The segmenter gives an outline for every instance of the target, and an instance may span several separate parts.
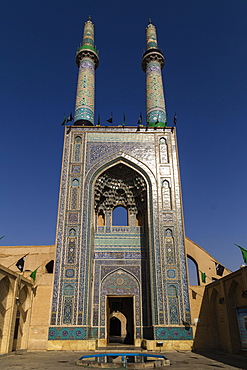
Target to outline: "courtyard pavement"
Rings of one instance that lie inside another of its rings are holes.
[[[73,351],[49,351],[45,352],[18,352],[0,356],[0,369],[9,370],[44,370],[75,369],[79,370],[83,366],[76,365],[76,361],[84,354],[81,352]],[[160,352],[170,360],[171,365],[163,367],[164,370],[171,369],[171,370],[176,369],[186,370],[192,368],[197,370],[230,369],[247,369],[247,357],[238,356],[236,355],[209,353],[200,354],[186,351],[165,351],[167,352]]]

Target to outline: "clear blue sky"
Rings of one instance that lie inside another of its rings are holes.
[[[141,112],[145,113],[145,75],[141,69],[141,58],[145,45],[145,29],[150,17],[157,28],[159,47],[163,50],[166,60],[163,76],[167,108],[170,124],[176,111],[186,235],[206,250],[231,270],[237,270],[242,263],[241,253],[232,243],[237,243],[247,249],[247,199],[246,195],[247,183],[246,159],[247,149],[247,43],[247,0],[168,0],[152,1],[140,0],[72,1],[10,0],[1,2],[0,43],[1,51],[0,70],[1,140],[0,150],[1,194],[0,232],[6,237],[0,240],[1,245],[45,245],[54,244],[63,138],[63,128],[61,124],[64,114],[74,110],[77,75],[75,52],[81,41],[83,25],[90,14],[95,25],[95,43],[100,52],[100,65],[96,72],[96,118],[100,113],[102,125],[113,110],[114,124],[121,124],[125,112],[127,125],[135,125]]]

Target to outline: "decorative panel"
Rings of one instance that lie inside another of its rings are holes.
[[[168,325],[179,325],[181,320],[188,321],[189,315],[188,292],[184,246],[184,239],[181,197],[177,158],[177,151],[175,138],[171,131],[162,132],[153,130],[138,132],[133,128],[78,127],[72,126],[70,131],[65,137],[64,153],[61,182],[56,246],[57,250],[51,319],[49,339],[66,340],[86,339],[90,337],[106,338],[106,295],[135,297],[135,338],[142,338],[144,326],[152,328],[154,339],[179,338],[184,339],[190,336],[181,328],[172,328]],[[146,215],[142,226],[136,226],[133,222],[128,226],[111,226],[111,211],[118,205],[126,207],[131,214],[134,221],[138,211]],[[97,212],[104,211],[105,224],[97,226]]]

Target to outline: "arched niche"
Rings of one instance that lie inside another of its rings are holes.
[[[169,314],[170,324],[175,325],[175,324],[179,324],[178,305],[178,297],[177,288],[175,285],[171,284],[169,284],[167,288],[167,292],[169,308]]]
[[[171,193],[170,184],[168,180],[164,180],[162,183],[162,197],[163,209],[167,210],[171,210],[172,209],[171,198]]]
[[[82,143],[82,139],[81,136],[76,136],[74,140],[75,144],[81,144]]]
[[[167,143],[165,138],[163,137],[161,137],[159,141],[159,145],[160,159],[160,163],[168,163],[168,158]]]
[[[98,221],[97,219],[98,223],[97,221],[98,226],[105,226],[105,215],[103,210],[101,208],[98,213]]]
[[[175,262],[175,257],[174,242],[173,233],[171,229],[170,228],[166,228],[164,232],[165,240],[164,239],[165,243],[166,258],[167,264],[174,264]]]
[[[107,169],[99,175],[94,184],[94,206],[97,222],[97,226],[102,226],[102,223],[107,226],[117,225],[118,226],[143,226],[146,213],[147,213],[147,185],[143,176],[132,168],[122,163],[117,163],[117,164]],[[120,217],[114,217],[119,212],[127,214]],[[116,219],[121,219],[117,223]]]
[[[76,136],[74,140],[74,151],[73,158],[75,162],[80,162],[81,158],[81,156],[82,138],[80,136]]]

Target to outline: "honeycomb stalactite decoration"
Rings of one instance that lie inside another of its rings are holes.
[[[97,213],[100,209],[107,210],[111,210],[118,206],[123,206],[131,212],[136,213],[139,211],[144,211],[146,208],[146,198],[147,188],[146,183],[143,177],[135,171],[125,165],[117,165],[103,172],[98,178],[95,185],[95,209]]]

